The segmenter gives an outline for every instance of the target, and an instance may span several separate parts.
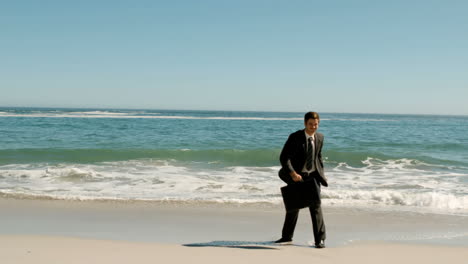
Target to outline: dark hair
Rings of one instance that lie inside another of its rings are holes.
[[[316,112],[307,112],[304,117],[304,123],[308,123],[306,122],[310,119],[316,119],[320,121],[320,118],[318,113]]]

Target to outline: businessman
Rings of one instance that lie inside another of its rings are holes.
[[[324,172],[322,157],[321,152],[324,138],[323,134],[316,132],[319,126],[320,120],[319,114],[315,112],[307,112],[304,117],[304,129],[295,132],[290,135],[284,146],[280,155],[281,168],[279,175],[282,180],[289,184],[294,184],[303,181],[309,181],[311,187],[310,191],[316,202],[309,208],[312,220],[315,245],[316,248],[325,248],[326,231],[321,208],[321,202],[320,195],[321,185],[327,187],[328,185]],[[292,240],[299,213],[299,209],[287,211],[282,231],[282,237],[274,243],[281,244],[292,244]]]

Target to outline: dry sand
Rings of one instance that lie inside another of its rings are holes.
[[[316,263],[463,263],[468,263],[468,228],[466,216],[456,216],[339,208],[324,208],[328,236],[326,249],[318,249],[308,246],[312,233],[310,219],[306,210],[301,211],[293,246],[276,246],[271,241],[279,238],[284,212],[281,206],[232,206],[181,204],[165,204],[138,202],[123,203],[113,202],[88,202],[0,199],[0,264],[105,263],[258,263],[287,263],[304,260]]]
[[[206,264],[235,263],[313,263],[317,264],[326,263],[383,263],[422,263],[427,264],[434,263],[466,264],[468,259],[468,247],[454,247],[375,243],[357,244],[345,247],[318,249],[300,246],[275,246],[259,245],[213,246],[193,247],[181,245],[101,240],[81,239],[66,237],[36,236],[0,236],[0,259],[2,264],[12,264],[95,263],[107,264],[130,263],[202,263]]]

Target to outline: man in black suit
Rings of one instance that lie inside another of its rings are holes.
[[[316,249],[325,247],[324,242],[326,235],[325,226],[322,213],[320,195],[321,185],[328,187],[327,179],[324,173],[323,163],[321,153],[324,138],[323,134],[316,132],[319,126],[320,120],[319,114],[315,112],[307,112],[304,117],[304,123],[305,129],[297,131],[291,134],[286,142],[280,155],[281,169],[279,173],[280,178],[289,185],[304,181],[309,183],[311,195],[315,198],[315,202],[309,208],[312,220],[315,245]],[[292,240],[299,213],[299,209],[287,211],[282,231],[282,237],[274,243],[281,244],[292,244]]]

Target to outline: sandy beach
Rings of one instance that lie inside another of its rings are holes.
[[[272,243],[279,235],[283,219],[283,209],[277,206],[256,204],[251,205],[186,204],[139,202],[90,202],[46,200],[23,200],[2,198],[0,202],[0,257],[5,264],[42,263],[184,263],[252,263],[256,262],[283,263],[287,261],[309,260],[318,263],[378,263],[439,263],[444,260],[453,263],[464,263],[468,257],[468,230],[465,217],[405,212],[369,211],[362,209],[324,208],[327,224],[328,236],[326,249],[316,249],[310,246],[312,234],[310,219],[306,211],[301,211],[293,246],[278,246]]]
[[[62,263],[182,263],[286,263],[298,261],[305,261],[317,263],[465,263],[468,258],[468,251],[466,247],[450,247],[376,243],[368,244],[360,244],[338,248],[329,248],[318,250],[305,247],[289,246],[257,246],[253,245],[235,246],[213,246],[195,247],[173,244],[166,244],[102,240],[80,239],[67,237],[37,236],[0,236],[0,254],[3,264],[16,264],[35,263],[39,264]]]

